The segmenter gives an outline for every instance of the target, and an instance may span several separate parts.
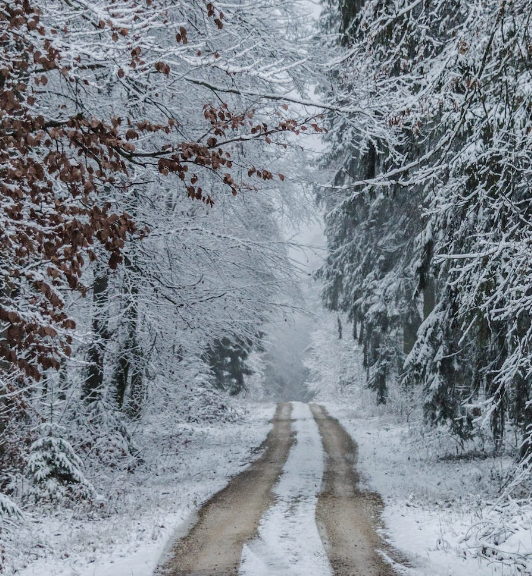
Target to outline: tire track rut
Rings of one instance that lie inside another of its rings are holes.
[[[380,495],[366,491],[362,491],[358,488],[360,479],[355,467],[357,454],[357,445],[336,419],[332,418],[322,406],[311,404],[311,409],[319,428],[326,456],[326,464],[322,487],[317,506],[316,518],[321,537],[327,551],[335,576],[393,576],[397,574],[378,551],[383,551],[390,557],[398,559],[397,554],[378,536],[377,529],[381,527],[380,516],[384,506]]]

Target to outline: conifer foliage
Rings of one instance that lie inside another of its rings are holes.
[[[520,431],[522,459],[529,460],[531,415],[530,278],[529,270],[531,139],[531,2],[410,1],[390,2],[368,0],[360,2],[330,3],[323,24],[337,34],[337,48],[346,54],[332,73],[334,88],[329,100],[353,112],[349,115],[329,115],[329,152],[323,163],[336,171],[333,180],[319,191],[325,205],[329,255],[320,275],[325,279],[324,300],[331,309],[348,312],[354,325],[354,334],[363,346],[368,385],[376,389],[379,402],[387,401],[392,386],[404,391],[421,387],[425,417],[429,422],[446,427],[465,441],[487,427],[491,430],[495,450],[502,450],[509,429]],[[364,116],[356,115],[356,102],[366,103]]]

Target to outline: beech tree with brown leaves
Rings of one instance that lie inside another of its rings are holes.
[[[139,460],[127,421],[205,403],[211,379],[207,350],[222,338],[259,343],[261,325],[286,305],[282,294],[291,289],[292,273],[275,214],[293,204],[301,212],[301,197],[283,173],[292,163],[295,136],[322,130],[304,91],[310,77],[308,39],[298,34],[296,6],[276,0],[242,3],[219,10],[213,3],[158,0],[86,3],[82,0],[16,0],[0,4],[0,187],[0,234],[1,274],[0,307],[0,459],[3,471],[0,487],[23,503],[29,497],[50,500],[70,493],[61,489],[54,496],[43,478],[42,462],[56,461],[49,473],[66,486],[84,484],[82,466],[90,467],[92,476],[122,457],[126,467]],[[88,499],[93,492],[86,487],[69,495]],[[34,488],[21,490],[19,480],[28,475]],[[264,22],[268,10],[276,16]]]

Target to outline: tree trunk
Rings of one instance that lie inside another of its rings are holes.
[[[435,306],[435,282],[432,277],[428,277],[425,286],[423,290],[423,314],[425,320],[430,314]]]
[[[93,307],[92,330],[92,340],[88,352],[88,360],[89,364],[85,380],[82,389],[82,395],[85,400],[92,403],[101,397],[103,387],[104,365],[104,361],[106,345],[109,338],[108,327],[108,313],[107,309],[108,297],[108,289],[109,279],[107,269],[101,265],[97,265],[95,272],[95,277],[93,285]]]
[[[125,279],[130,279],[129,289],[126,295],[126,307],[125,322],[127,333],[126,340],[120,353],[118,363],[113,378],[113,385],[118,406],[130,416],[136,418],[140,416],[143,402],[144,388],[143,365],[143,355],[138,340],[138,295],[139,291],[137,281],[134,275],[136,271],[135,266],[130,257],[126,256],[124,263],[128,273]]]

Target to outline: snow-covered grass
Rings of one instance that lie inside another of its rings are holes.
[[[315,522],[316,505],[324,470],[324,453],[318,429],[308,405],[294,402],[292,416],[296,438],[284,467],[282,475],[274,490],[277,502],[265,514],[260,523],[257,538],[244,546],[239,574],[243,576],[330,576],[332,571]]]
[[[377,415],[370,415],[373,411],[360,406],[352,408],[336,402],[325,403],[331,415],[337,418],[356,441],[359,447],[358,467],[368,488],[381,493],[386,504],[383,517],[386,527],[386,536],[396,548],[405,553],[411,562],[408,576],[521,576],[532,573],[532,566],[523,554],[532,551],[532,511],[530,506],[506,504],[498,508],[493,507],[507,472],[512,466],[511,458],[487,456],[466,458],[452,456],[454,450],[450,444],[437,446],[413,432],[402,418],[383,412]],[[499,535],[493,533],[494,526],[500,531]],[[484,556],[492,556],[491,561]]]
[[[274,406],[263,404],[249,407],[240,419],[233,422],[175,424],[164,431],[159,427],[147,430],[146,446],[151,446],[151,453],[143,453],[145,463],[133,472],[110,478],[116,489],[109,489],[110,496],[101,499],[92,511],[51,510],[44,516],[42,510],[26,511],[26,520],[11,531],[5,573],[23,576],[149,576],[175,536],[187,530],[197,510],[206,499],[226,485],[229,479],[243,470],[246,465],[258,455],[257,449],[265,438],[271,426],[269,422],[274,412]]]

